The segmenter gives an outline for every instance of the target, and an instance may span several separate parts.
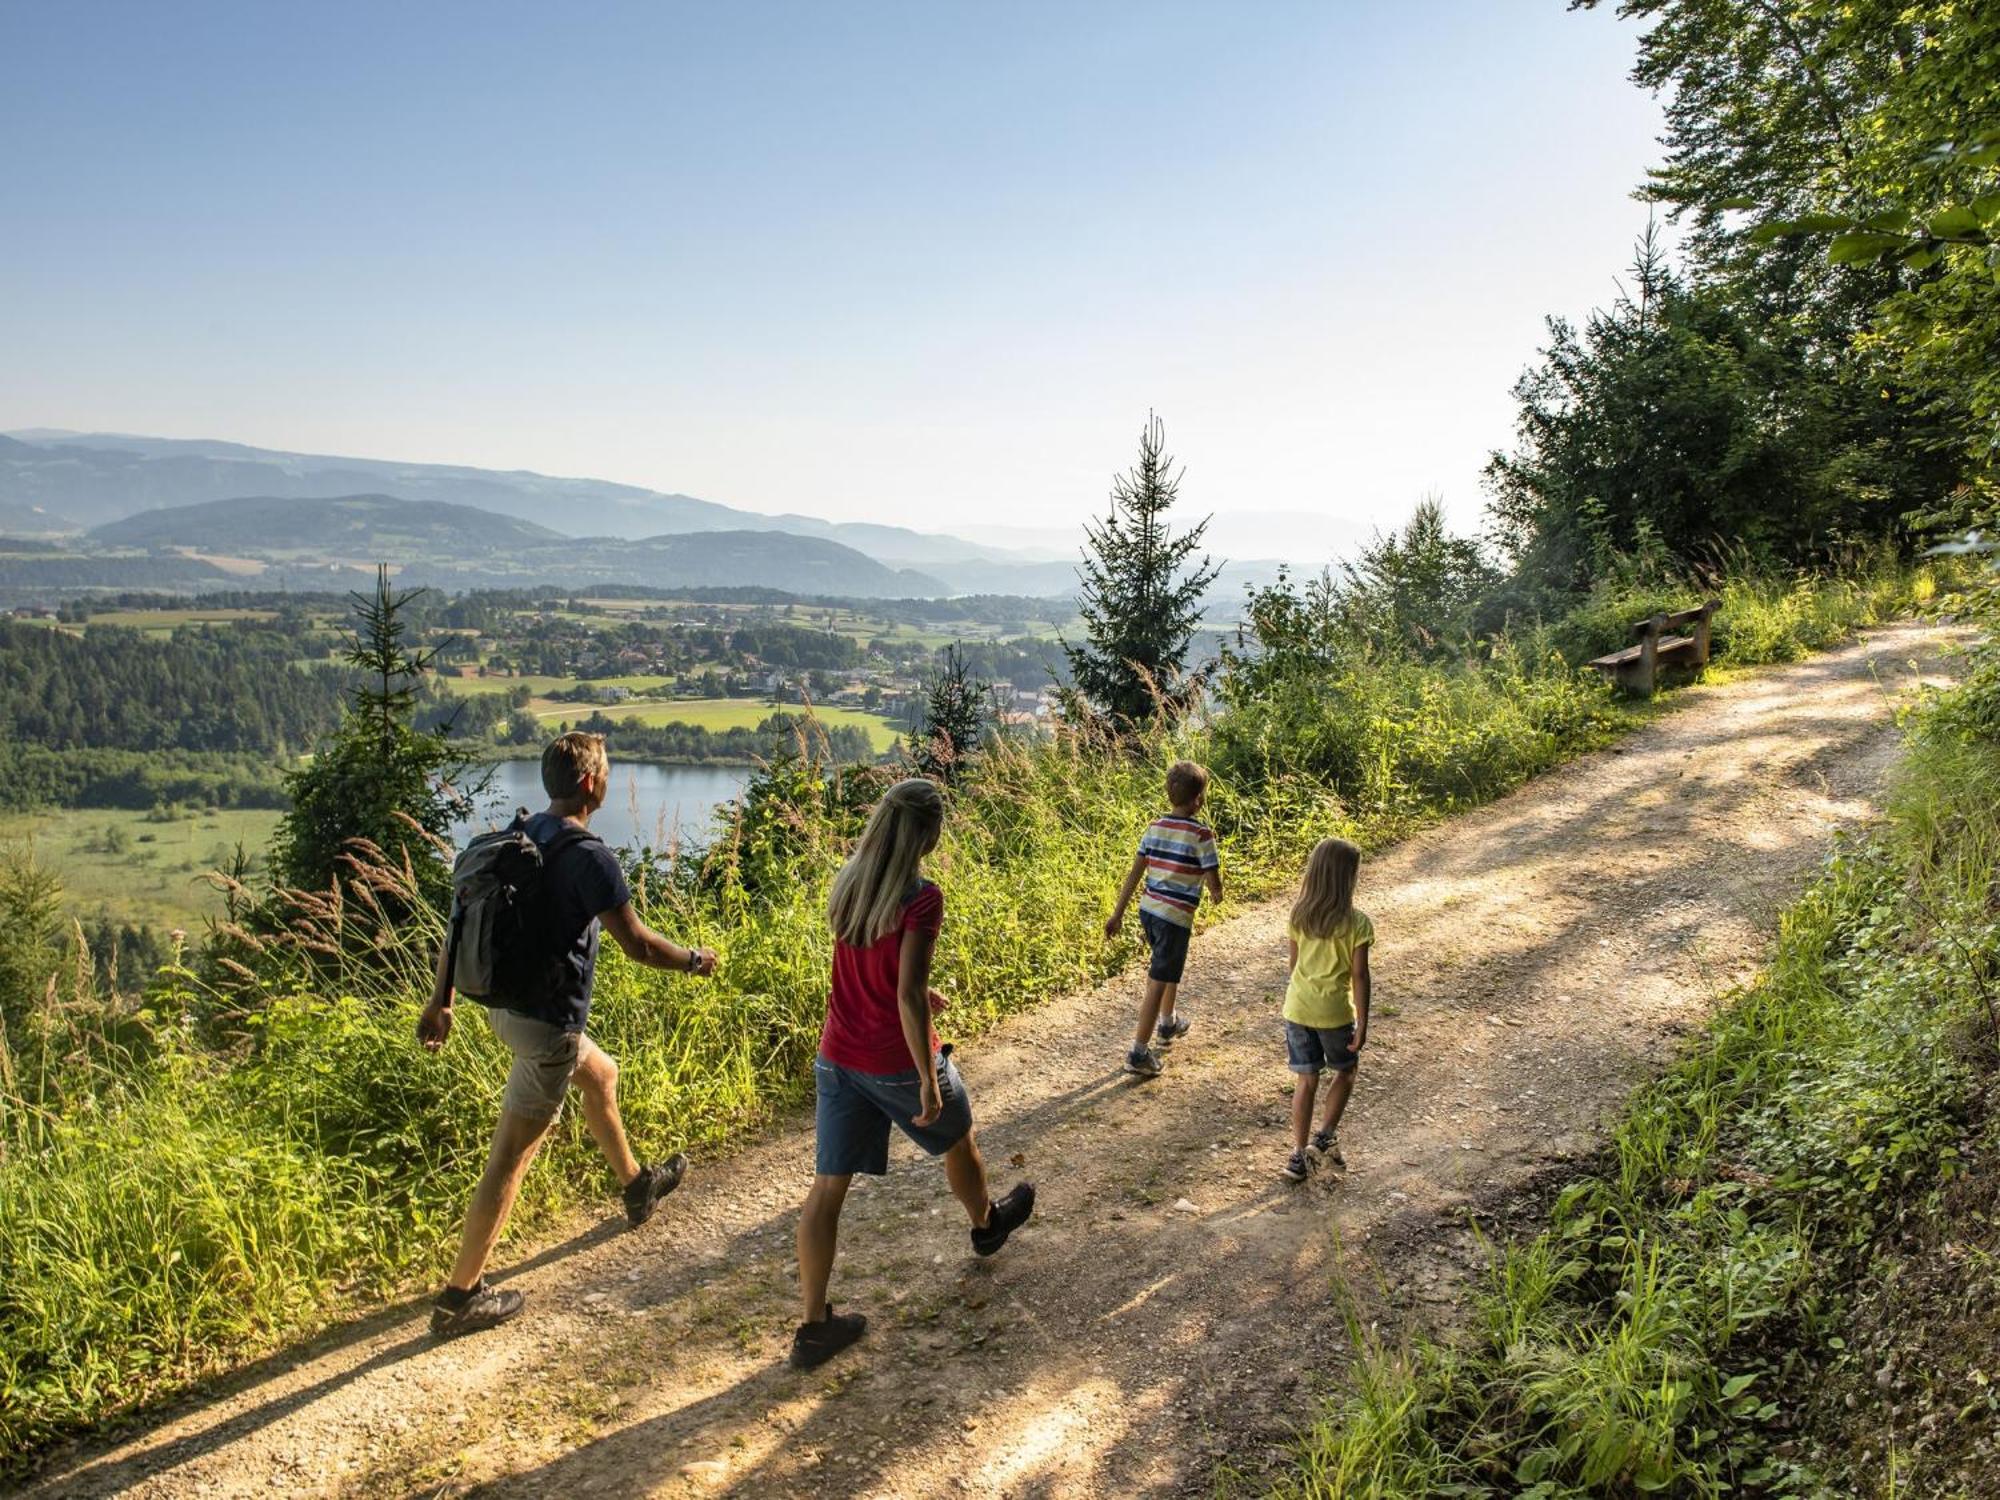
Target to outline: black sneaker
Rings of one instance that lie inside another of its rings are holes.
[[[643,1166],[638,1174],[623,1190],[623,1199],[630,1227],[637,1228],[650,1218],[660,1202],[680,1185],[689,1164],[686,1154],[677,1153],[666,1162]]]
[[[1161,1021],[1156,1028],[1155,1039],[1157,1045],[1167,1045],[1188,1033],[1191,1023],[1183,1017],[1176,1015]]]
[[[1289,1155],[1281,1169],[1281,1175],[1292,1182],[1304,1182],[1309,1174],[1309,1166],[1306,1153],[1300,1150],[1296,1150]]]
[[[1160,1059],[1151,1049],[1141,1047],[1129,1052],[1124,1065],[1124,1071],[1145,1078],[1158,1077],[1162,1070]]]
[[[523,1308],[525,1297],[518,1291],[496,1288],[482,1278],[477,1287],[467,1292],[447,1287],[434,1301],[430,1329],[433,1336],[443,1339],[496,1327],[514,1318]]]
[[[1317,1159],[1322,1159],[1337,1167],[1344,1167],[1346,1163],[1340,1148],[1337,1133],[1330,1131],[1314,1132],[1309,1149],[1310,1155]]]
[[[821,1321],[801,1324],[795,1332],[789,1357],[791,1367],[803,1370],[815,1368],[860,1339],[866,1330],[867,1317],[859,1313],[838,1315],[830,1302]]]
[[[1012,1232],[1026,1222],[1032,1214],[1035,1202],[1035,1189],[1031,1183],[1020,1183],[1004,1198],[992,1203],[987,1226],[970,1230],[972,1246],[977,1256],[991,1256],[1001,1249]]]

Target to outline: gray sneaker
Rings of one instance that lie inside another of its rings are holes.
[[[1323,1160],[1335,1167],[1344,1167],[1346,1163],[1340,1148],[1337,1132],[1321,1131],[1314,1133],[1308,1149],[1310,1155],[1317,1160]]]
[[[444,1339],[496,1327],[512,1319],[521,1311],[525,1300],[523,1294],[514,1290],[497,1288],[482,1279],[478,1286],[468,1293],[445,1289],[434,1302],[429,1331],[433,1336]]]
[[[1282,1176],[1293,1182],[1304,1182],[1309,1174],[1309,1166],[1305,1151],[1294,1150],[1288,1157],[1280,1170]]]
[[[1128,1052],[1123,1071],[1145,1078],[1158,1077],[1162,1071],[1161,1061],[1152,1049],[1141,1047]]]
[[[1177,1015],[1162,1020],[1156,1028],[1155,1044],[1161,1046],[1167,1045],[1188,1033],[1191,1023],[1184,1017]]]

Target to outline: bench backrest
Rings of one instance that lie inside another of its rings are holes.
[[[1636,639],[1644,639],[1656,631],[1661,633],[1698,622],[1705,622],[1720,606],[1720,600],[1712,599],[1692,609],[1652,617],[1634,624],[1633,634]]]

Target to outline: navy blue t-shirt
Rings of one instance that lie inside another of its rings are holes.
[[[543,1014],[535,1016],[572,1031],[583,1031],[589,1011],[600,932],[598,917],[622,907],[631,897],[624,872],[612,852],[600,840],[590,839],[570,844],[545,865],[544,877],[555,914],[558,936],[565,953],[564,980]],[[528,818],[525,832],[545,849],[566,826],[565,820],[543,811]]]

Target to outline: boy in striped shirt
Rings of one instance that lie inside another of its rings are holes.
[[[1195,914],[1205,888],[1218,902],[1223,897],[1219,862],[1213,830],[1196,820],[1205,802],[1209,773],[1197,764],[1181,760],[1168,769],[1165,788],[1172,811],[1148,825],[1104,930],[1108,939],[1119,936],[1130,900],[1144,879],[1140,905],[1141,927],[1151,952],[1145,996],[1138,1013],[1136,1036],[1125,1063],[1126,1071],[1148,1078],[1158,1076],[1162,1064],[1150,1041],[1164,1045],[1187,1033],[1189,1023],[1175,1014],[1177,988],[1184,970]]]

